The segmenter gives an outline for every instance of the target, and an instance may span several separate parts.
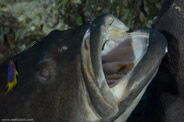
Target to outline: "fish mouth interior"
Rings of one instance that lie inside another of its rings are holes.
[[[141,31],[129,32],[129,33],[119,28],[118,28],[111,26],[107,29],[106,35],[108,35],[107,39],[103,42],[101,54],[102,61],[102,65],[104,73],[107,83],[109,86],[111,88],[117,85],[117,84],[125,79],[131,71],[133,71],[136,66],[142,58],[146,52],[149,44],[148,40],[149,38],[149,34],[145,32]]]
[[[140,85],[140,82],[132,81],[131,83],[132,76],[134,76],[134,69],[137,68],[136,66],[141,60],[146,53],[149,43],[149,32],[144,31],[140,31],[128,32],[129,28],[127,27],[119,20],[110,15],[106,15],[99,18],[90,23],[90,27],[86,30],[82,40],[81,51],[82,71],[84,78],[84,82],[88,91],[92,105],[98,114],[103,117],[109,118],[115,115],[119,110],[119,104],[122,103],[125,98],[133,92],[138,91],[137,85]]]

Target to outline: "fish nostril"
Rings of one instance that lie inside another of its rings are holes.
[[[45,80],[47,80],[50,76],[50,74],[48,70],[44,68],[44,70],[43,68],[40,72],[40,76]]]
[[[64,45],[65,46],[60,47],[58,50],[58,52],[62,52],[68,50],[68,47]]]

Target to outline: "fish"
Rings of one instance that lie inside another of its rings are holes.
[[[18,71],[17,71],[14,63],[13,60],[10,60],[8,68],[8,77],[7,88],[8,88],[6,92],[6,94],[9,92],[13,91],[13,88],[17,85],[17,81]]]
[[[158,71],[160,63],[165,54],[166,54],[167,42],[166,38],[158,31],[151,29],[139,29],[132,31],[121,21],[109,13],[97,17],[94,21],[88,22],[73,29],[59,31],[61,30],[55,30],[51,32],[42,40],[23,52],[11,58],[16,64],[16,68],[19,72],[19,77],[17,78],[18,84],[11,94],[3,95],[0,96],[0,118],[24,118],[31,119],[35,121],[66,121],[73,122],[90,121],[121,122],[126,121],[129,116],[140,100],[146,89]],[[4,93],[6,84],[7,74],[8,61],[4,61],[0,66],[0,80],[0,94]]]

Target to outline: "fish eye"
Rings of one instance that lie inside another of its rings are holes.
[[[39,81],[41,81],[43,83],[48,83],[52,81],[52,80],[55,76],[55,62],[48,60],[46,60],[41,62],[37,65],[36,69],[36,73],[35,74]]]
[[[39,72],[40,77],[44,78],[42,79],[45,80],[49,79],[50,75],[50,72],[45,68],[43,69]]]

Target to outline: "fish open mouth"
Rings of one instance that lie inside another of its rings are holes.
[[[91,58],[92,68],[97,81],[98,87],[101,87],[104,82],[105,81],[113,94],[115,95],[119,102],[121,100],[126,86],[131,75],[130,75],[136,66],[140,61],[146,52],[149,44],[149,33],[144,31],[138,31],[130,32],[129,29],[124,23],[117,19],[112,17],[109,17],[104,23],[106,24],[104,25],[99,26],[98,23],[93,22],[91,26],[92,26],[91,29],[88,29],[84,37],[85,41],[84,42],[84,47],[88,47],[87,49],[89,48]]]
[[[126,104],[123,104],[125,109],[127,109],[127,106],[131,105],[140,93],[143,94],[146,88],[156,73],[159,65],[162,58],[165,53],[162,49],[166,47],[166,44],[161,44],[157,41],[151,41],[151,47],[150,44],[150,32],[138,30],[133,32],[129,32],[129,28],[122,22],[111,15],[105,15],[107,16],[97,18],[91,25],[84,35],[82,45],[81,51],[82,65],[84,74],[84,78],[85,82],[87,88],[93,105],[99,115],[104,118],[109,118],[115,115],[119,110],[119,105],[126,100]],[[150,61],[154,63],[151,66]],[[160,48],[159,51],[155,48]],[[94,97],[99,99],[92,99]],[[139,97],[139,101],[141,97]]]
[[[141,60],[145,54],[149,45],[149,34],[148,32],[138,31],[130,32],[128,28],[122,23],[118,20],[114,20],[109,26],[106,32],[105,31],[106,37],[102,44],[101,57],[101,59],[103,70],[104,75],[107,83],[111,91],[116,98],[119,102],[125,98],[129,93],[125,94],[126,92],[126,88],[128,84],[132,72],[137,65]],[[117,25],[118,22],[119,28]]]
[[[118,28],[114,28],[110,26],[107,32],[109,36],[105,42],[103,43],[102,52],[101,50],[102,60],[102,64],[105,77],[110,88],[116,85],[126,77],[136,66],[140,60],[141,60],[145,53],[149,44],[148,40],[149,36],[149,34],[144,32],[133,32],[127,33],[123,31],[125,30],[121,30]]]

